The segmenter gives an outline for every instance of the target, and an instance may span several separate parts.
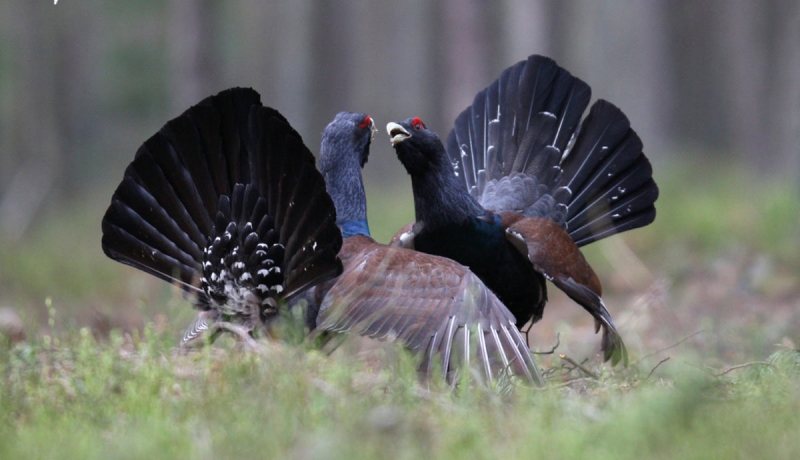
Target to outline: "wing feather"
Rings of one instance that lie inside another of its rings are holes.
[[[505,353],[513,349],[518,361],[513,367],[513,372],[537,386],[543,382],[525,342],[510,335],[499,337],[496,331],[514,326],[514,317],[487,287],[469,270],[451,260],[376,243],[367,237],[355,236],[345,240],[343,252],[344,271],[323,298],[317,324],[320,329],[352,333],[379,339],[396,339],[406,347],[423,355],[419,370],[427,374],[437,355],[441,357],[444,375],[451,379],[459,369],[468,367],[471,360],[478,364],[483,376],[490,379],[500,374],[510,363]],[[361,249],[352,250],[359,244]]]

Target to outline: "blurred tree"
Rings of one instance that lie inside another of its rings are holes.
[[[501,70],[532,53],[547,54],[592,85],[596,97],[607,98],[624,109],[656,162],[662,151],[684,156],[700,152],[739,160],[767,174],[799,174],[800,163],[800,3],[795,0],[620,1],[600,3],[589,0],[505,0],[493,3],[476,0],[458,0],[381,2],[290,0],[137,0],[83,0],[79,2],[0,2],[0,232],[13,240],[23,234],[51,196],[54,204],[117,176],[140,143],[167,119],[205,96],[231,86],[252,86],[261,92],[265,103],[280,109],[313,147],[326,123],[340,110],[367,111],[381,123],[417,115],[446,136],[453,119]],[[376,142],[367,175],[378,177],[384,186],[407,185],[386,142]]]
[[[170,100],[173,113],[179,113],[203,98],[218,91],[217,85],[220,63],[218,56],[220,8],[220,2],[216,0],[169,0],[168,42],[170,78]]]
[[[599,2],[581,1],[559,2],[554,8],[555,19],[553,29],[554,54],[559,63],[592,86],[594,99],[600,98],[608,100],[621,108],[632,121],[634,127],[643,140],[647,153],[665,152],[667,141],[667,129],[663,121],[668,113],[666,109],[674,98],[674,89],[669,84],[669,63],[665,56],[667,31],[665,21],[665,3],[656,1],[621,0],[613,7]]]
[[[61,76],[62,67],[62,27],[54,17],[56,13],[42,3],[25,1],[3,4],[0,14],[3,18],[4,39],[15,44],[11,59],[5,58],[3,63],[13,67],[1,73],[11,81],[5,96],[9,99],[10,118],[4,120],[2,149],[4,153],[2,180],[0,184],[0,231],[12,242],[23,235],[60,178],[59,172],[63,166],[62,124],[63,116],[59,102],[60,90],[68,84]]]
[[[739,159],[757,171],[773,174],[797,174],[800,140],[798,136],[798,119],[800,111],[800,62],[800,3],[789,0],[778,0],[759,2],[714,0],[705,2],[683,0],[668,3],[667,17],[671,52],[668,61],[672,70],[671,86],[675,88],[669,121],[673,143]]]

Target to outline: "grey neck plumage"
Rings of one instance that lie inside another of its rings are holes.
[[[320,167],[326,183],[326,188],[334,203],[337,215],[337,224],[340,228],[344,238],[359,234],[370,236],[367,220],[366,197],[359,160],[360,156],[351,154],[340,154],[348,148],[352,151],[352,146],[343,146],[335,139],[323,138],[320,160]]]

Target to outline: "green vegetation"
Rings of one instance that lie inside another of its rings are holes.
[[[0,404],[0,458],[554,458],[796,458],[799,452],[800,356],[796,350],[779,352],[767,363],[717,377],[690,370],[672,383],[659,378],[625,378],[605,373],[599,380],[585,378],[544,390],[514,386],[511,394],[466,383],[454,391],[434,383],[431,389],[418,383],[408,360],[399,359],[380,370],[338,353],[330,357],[270,343],[261,353],[241,353],[223,346],[187,355],[174,354],[170,340],[146,330],[126,340],[115,332],[107,342],[97,343],[86,328],[61,340],[48,337],[3,353]]]
[[[579,328],[585,316],[575,308],[561,309],[555,296],[536,337],[545,328],[573,327],[553,354],[538,356],[549,386],[541,391],[506,381],[489,389],[465,379],[455,391],[440,382],[419,383],[408,355],[394,348],[348,343],[330,356],[281,343],[264,343],[260,353],[242,353],[229,338],[210,348],[184,355],[175,351],[176,338],[192,313],[186,301],[170,286],[106,259],[101,252],[99,222],[111,192],[75,208],[53,213],[16,245],[0,245],[0,306],[14,307],[26,324],[29,340],[11,347],[0,335],[0,458],[595,458],[797,458],[800,453],[800,355],[796,344],[800,342],[798,197],[797,184],[763,181],[737,169],[710,174],[695,166],[675,167],[658,178],[662,190],[656,224],[621,238],[649,274],[633,273],[629,261],[609,256],[615,246],[591,245],[586,252],[605,284],[607,301],[630,347],[633,361],[627,369],[610,369],[596,359],[598,337]],[[411,216],[410,200],[397,192],[369,196],[373,232],[384,242]],[[574,311],[578,320],[552,321],[560,310]],[[575,342],[586,335],[589,353],[576,352]],[[548,349],[549,338],[534,348]],[[585,371],[568,362],[580,361]]]

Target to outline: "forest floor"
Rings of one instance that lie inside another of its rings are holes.
[[[51,213],[19,244],[0,246],[0,277],[7,288],[0,295],[0,307],[10,307],[22,317],[28,339],[13,346],[0,335],[0,458],[561,458],[800,458],[800,334],[800,217],[797,184],[759,179],[757,191],[741,185],[757,183],[747,173],[733,169],[712,174],[684,164],[656,177],[661,188],[657,221],[649,227],[591,245],[584,251],[604,284],[605,300],[630,350],[630,366],[613,368],[599,360],[599,340],[589,316],[552,286],[544,319],[530,330],[530,342],[548,383],[544,389],[533,389],[509,380],[486,387],[465,377],[454,390],[440,381],[419,382],[412,358],[396,347],[351,340],[330,356],[300,346],[263,341],[261,351],[245,353],[228,339],[204,350],[188,354],[175,351],[178,336],[193,314],[189,305],[171,286],[106,259],[99,248],[99,222],[106,205],[106,198]],[[410,197],[388,191],[370,196],[371,223],[378,239],[385,242],[409,215]]]

